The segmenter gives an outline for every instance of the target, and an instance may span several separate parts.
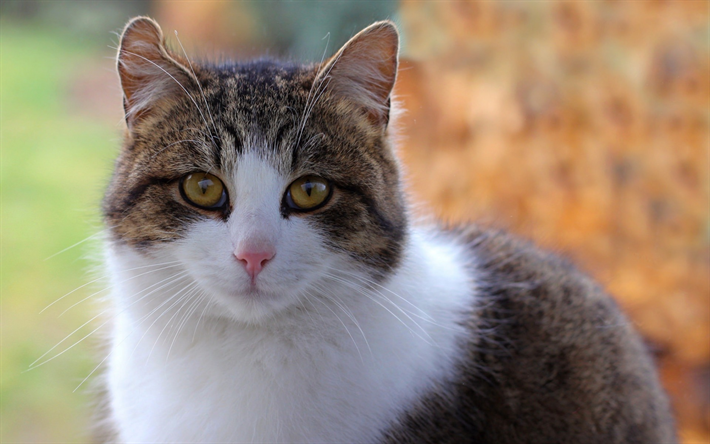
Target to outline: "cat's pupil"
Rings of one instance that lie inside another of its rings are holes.
[[[306,179],[306,181],[303,186],[304,190],[309,197],[311,196],[312,192],[314,187],[313,184],[310,180]]]
[[[198,184],[204,195],[206,193],[208,188],[213,185],[213,182],[209,179],[205,178],[198,182]]]

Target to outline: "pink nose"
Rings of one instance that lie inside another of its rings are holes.
[[[246,250],[235,253],[235,257],[240,261],[244,263],[246,269],[253,281],[261,271],[267,262],[274,257],[275,253],[273,251],[257,250]]]

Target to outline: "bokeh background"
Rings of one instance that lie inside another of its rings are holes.
[[[420,215],[434,215],[452,223],[473,220],[510,230],[570,257],[607,287],[627,312],[656,355],[664,383],[672,398],[683,443],[710,442],[710,4],[707,0],[559,1],[291,1],[245,2],[138,1],[124,2],[7,1],[0,4],[0,157],[1,168],[0,263],[1,317],[0,442],[86,442],[92,395],[87,383],[75,389],[105,355],[98,344],[103,329],[101,272],[91,272],[98,256],[99,204],[123,130],[120,93],[112,59],[120,28],[132,16],[146,13],[156,18],[174,43],[174,29],[193,58],[275,56],[316,61],[375,19],[394,18],[403,35],[402,62],[396,93],[406,112],[399,118],[400,148],[412,196]],[[48,363],[28,371],[34,361],[50,350]]]

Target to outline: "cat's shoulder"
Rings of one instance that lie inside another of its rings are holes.
[[[527,240],[502,231],[472,226],[456,229],[472,259],[471,267],[476,277],[477,293],[476,304],[472,311],[470,328],[487,333],[476,335],[479,346],[485,343],[484,348],[495,346],[515,355],[517,364],[530,359],[530,366],[524,372],[531,373],[535,370],[546,373],[540,363],[547,360],[554,364],[555,380],[560,383],[565,379],[560,373],[566,365],[579,373],[580,381],[588,387],[606,387],[609,376],[626,372],[655,376],[645,345],[617,303],[599,284],[562,255],[548,251]]]
[[[470,260],[469,268],[475,284],[475,302],[466,320],[470,338],[463,347],[458,376],[421,400],[390,433],[388,442],[446,442],[509,443],[527,442],[632,443],[675,442],[667,398],[660,388],[654,366],[642,341],[612,298],[593,280],[567,260],[508,233],[473,225],[444,230],[466,250]]]
[[[488,228],[477,225],[467,225],[448,229],[465,247],[471,261],[470,268],[475,275],[480,296],[484,305],[501,308],[508,307],[509,313],[516,312],[516,316],[527,318],[526,323],[562,324],[569,321],[582,320],[598,327],[605,322],[618,317],[620,322],[626,322],[618,306],[605,292],[599,284],[579,269],[563,255],[546,250],[525,239],[501,230]],[[552,315],[542,320],[541,315]]]

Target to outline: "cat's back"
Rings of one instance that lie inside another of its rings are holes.
[[[560,258],[504,233],[468,226],[456,232],[468,246],[480,295],[470,317],[470,339],[463,347],[463,357],[455,380],[442,383],[434,394],[424,397],[389,433],[388,442],[485,443],[676,443],[670,408],[647,350],[613,300],[591,279]]]

